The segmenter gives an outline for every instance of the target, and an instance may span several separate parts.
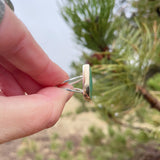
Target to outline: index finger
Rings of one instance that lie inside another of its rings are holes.
[[[62,82],[68,78],[68,76],[57,64],[53,63],[41,48],[36,42],[22,22],[18,19],[10,9],[6,6],[6,10],[4,16],[4,17],[0,25],[0,55],[4,57],[6,59],[12,64],[19,69],[25,73],[26,73],[39,83],[46,86],[52,85],[56,85]]]

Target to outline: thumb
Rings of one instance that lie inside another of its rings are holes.
[[[52,126],[56,123],[59,118],[61,114],[65,104],[69,99],[72,95],[73,94],[61,88],[53,87],[43,89],[36,94],[30,95],[25,96],[25,95],[21,96],[7,97],[0,97],[0,143],[27,136],[35,133],[39,131]]]

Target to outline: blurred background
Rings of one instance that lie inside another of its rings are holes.
[[[0,159],[5,160],[106,160],[160,160],[160,59],[160,0],[65,0],[58,1],[54,0],[33,0],[12,0],[15,10],[15,14],[20,18],[30,31],[35,39],[53,61],[62,67],[68,73],[72,76],[81,75],[83,64],[87,63],[91,66],[93,78],[93,94],[92,101],[86,102],[82,95],[77,94],[67,103],[60,119],[54,127],[25,138],[13,141],[0,145]],[[82,84],[76,84],[75,87],[82,88]]]

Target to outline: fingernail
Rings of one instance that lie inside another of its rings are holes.
[[[4,16],[5,10],[5,5],[3,0],[0,0],[0,24]]]

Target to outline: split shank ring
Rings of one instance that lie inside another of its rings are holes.
[[[66,80],[62,83],[60,84],[62,85],[66,83],[68,83],[72,85],[73,85],[81,81],[82,81],[83,89],[75,88],[72,89],[64,88],[65,89],[68,91],[75,92],[75,93],[79,93],[83,94],[83,95],[85,99],[85,100],[90,101],[92,98],[92,76],[91,69],[89,64],[84,64],[82,67],[82,75],[80,76],[74,77],[67,80]]]

